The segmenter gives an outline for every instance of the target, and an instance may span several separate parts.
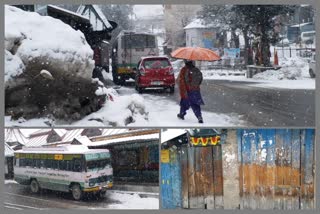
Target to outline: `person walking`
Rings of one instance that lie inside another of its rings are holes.
[[[183,120],[184,120],[184,116],[187,114],[187,110],[191,107],[194,113],[197,118],[199,123],[203,123],[203,120],[201,110],[201,105],[205,105],[204,104],[200,91],[200,86],[202,82],[203,78],[201,71],[196,67],[195,66],[193,61],[189,60],[185,60],[185,65],[180,71],[178,78],[179,89],[181,101],[180,99],[180,111],[178,115],[177,113],[177,117]]]

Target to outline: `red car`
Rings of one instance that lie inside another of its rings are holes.
[[[159,56],[154,56],[150,57],[142,57],[138,63],[136,74],[135,82],[135,86],[136,90],[140,93],[146,88],[158,88],[169,89],[170,93],[174,93],[175,81],[173,69],[172,65],[167,57]]]

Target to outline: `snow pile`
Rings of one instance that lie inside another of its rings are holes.
[[[112,204],[108,207],[114,209],[159,209],[159,199],[157,198],[143,198],[138,195],[140,194],[125,194],[113,192],[108,192],[107,190],[107,198],[112,201],[114,201],[113,200],[121,202],[118,204]]]
[[[253,79],[272,80],[299,80],[307,78],[310,78],[308,71],[309,68],[307,60],[300,57],[279,57],[279,60],[281,68],[278,70],[268,70],[253,76]]]
[[[19,75],[23,72],[27,72],[28,75],[35,76],[43,69],[48,70],[54,76],[60,75],[77,76],[83,78],[90,79],[91,77],[94,64],[93,57],[93,51],[87,43],[82,32],[76,31],[61,21],[48,16],[42,16],[34,12],[27,12],[15,7],[5,5],[5,47],[6,51],[5,72],[5,79],[6,81],[15,76]]]
[[[13,77],[22,74],[25,69],[25,67],[23,63],[19,57],[11,54],[9,51],[5,50],[5,63],[6,61],[5,68],[5,83]]]
[[[51,125],[55,123],[55,120],[63,120],[69,123],[73,121],[78,120],[91,113],[100,109],[105,99],[105,95],[96,89],[100,90],[98,82],[92,82],[92,73],[94,66],[93,55],[93,51],[87,42],[83,33],[75,30],[70,26],[57,19],[47,16],[42,16],[34,12],[27,12],[15,7],[5,5],[5,82],[6,86],[5,91],[5,113],[9,118],[8,120],[15,120],[20,124],[34,118],[42,118],[39,123],[45,123]],[[30,123],[38,123],[36,119]]]
[[[119,96],[115,89],[102,87],[97,90],[95,94],[106,95],[107,101],[100,110],[89,115],[82,119],[82,120],[75,123],[72,125],[82,125],[85,123],[88,125],[93,125],[93,126],[97,125],[118,126],[125,126],[129,124],[144,121],[145,123],[148,119],[148,113],[147,113],[144,99],[141,95],[137,94]]]

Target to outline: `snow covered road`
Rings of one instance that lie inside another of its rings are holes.
[[[7,180],[5,181],[4,196],[4,202],[6,209],[15,210],[41,210],[59,208],[86,209],[159,209],[159,200],[157,194],[156,196],[146,197],[151,194],[148,194],[127,192],[125,191],[118,191],[110,190],[106,195],[105,199],[97,199],[93,198],[85,199],[81,201],[73,201],[71,194],[43,190],[40,194],[31,194],[29,188],[26,186],[20,185],[13,181]]]

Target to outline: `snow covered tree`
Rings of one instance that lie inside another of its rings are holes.
[[[235,47],[239,47],[239,39],[236,33],[236,29],[241,30],[244,37],[245,47],[245,52],[244,56],[246,64],[251,64],[252,59],[248,56],[249,52],[251,35],[255,37],[256,44],[260,50],[262,64],[266,66],[270,66],[270,55],[269,51],[270,45],[276,43],[278,40],[279,35],[274,29],[276,25],[276,17],[284,14],[288,16],[293,14],[294,11],[297,6],[289,5],[203,5],[203,10],[199,13],[199,17],[209,21],[215,21],[227,25],[227,28],[231,31],[232,37]]]
[[[285,14],[289,15],[293,14],[294,10],[296,6],[288,5],[234,5],[232,9],[238,16],[237,22],[244,23],[249,26],[248,31],[255,36],[256,45],[257,49],[260,53],[261,63],[265,66],[270,66],[270,45],[276,43],[279,39],[279,32],[275,32],[276,21],[276,17]]]

